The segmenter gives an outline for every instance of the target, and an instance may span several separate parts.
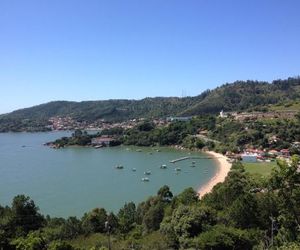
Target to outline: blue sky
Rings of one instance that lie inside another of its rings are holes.
[[[54,100],[93,100],[123,98],[130,99],[139,99],[149,96],[179,96],[183,94],[193,96],[227,82],[250,79],[270,81],[276,79],[299,75],[300,63],[300,21],[299,16],[300,0],[254,0],[248,1],[230,0],[73,0],[0,0],[0,113],[8,112],[18,108],[26,107]]]

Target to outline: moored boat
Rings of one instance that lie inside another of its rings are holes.
[[[145,170],[144,175],[151,175],[151,171],[147,170],[149,171],[146,171]]]
[[[163,164],[159,167],[162,169],[166,169],[167,167],[167,165],[165,164]]]

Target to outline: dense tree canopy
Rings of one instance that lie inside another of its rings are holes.
[[[158,190],[157,195],[149,198],[137,206],[132,202],[126,203],[116,215],[107,212],[102,208],[97,208],[86,214],[80,219],[72,217],[66,219],[45,217],[39,214],[38,209],[30,198],[22,195],[14,197],[11,207],[0,207],[0,246],[4,249],[75,249],[72,242],[79,239],[84,241],[94,235],[101,238],[101,234],[105,235],[109,232],[114,237],[113,245],[118,249],[133,247],[137,249],[148,249],[148,247],[156,249],[268,249],[272,246],[276,249],[299,249],[300,244],[299,229],[300,175],[298,171],[299,157],[293,156],[291,164],[278,161],[279,167],[269,178],[261,180],[245,172],[243,166],[239,162],[234,163],[232,168],[224,183],[216,185],[212,192],[199,199],[194,190],[189,188],[174,197],[168,186],[164,186]],[[107,241],[104,236],[103,241],[98,242],[94,249],[107,246]],[[105,228],[106,220],[110,226],[109,231]]]

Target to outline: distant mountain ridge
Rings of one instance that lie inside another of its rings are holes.
[[[230,84],[228,83],[214,89],[205,91],[198,96],[181,98],[177,97],[163,97],[147,98],[140,100],[122,100],[86,101],[81,102],[55,101],[28,108],[17,110],[7,114],[0,115],[0,131],[8,131],[16,125],[21,126],[45,126],[49,118],[55,116],[70,116],[77,120],[94,121],[98,119],[104,119],[108,121],[121,121],[136,118],[161,118],[169,116],[187,116],[205,114],[209,113],[212,114],[217,113],[221,110],[228,111],[240,111],[258,108],[270,104],[276,104],[282,102],[291,101],[300,99],[300,77],[295,77],[284,80],[276,80],[271,83],[258,81],[237,81]]]

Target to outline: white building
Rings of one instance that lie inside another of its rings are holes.
[[[225,118],[229,116],[227,114],[223,112],[223,110],[220,111],[220,116],[221,118]]]
[[[257,162],[257,154],[242,154],[241,157],[243,162],[247,163],[256,162]]]

